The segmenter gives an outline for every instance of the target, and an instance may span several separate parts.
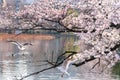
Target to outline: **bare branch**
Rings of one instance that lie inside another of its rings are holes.
[[[100,58],[99,58],[97,63],[95,63],[91,69],[90,70],[90,71],[96,67],[98,63],[100,66]]]
[[[41,70],[30,74],[25,76],[18,80],[22,80],[33,75],[36,75],[40,73],[50,69],[55,68],[62,64],[63,62],[65,60],[76,53],[78,52],[70,51],[66,51],[61,55],[57,57],[59,58],[67,53],[73,53],[71,54],[67,57],[64,59],[63,60],[63,61],[59,62],[58,59],[54,65],[54,63],[49,61],[50,60],[43,60],[43,61],[48,63],[48,64],[52,65],[52,66]]]
[[[86,63],[87,62],[88,62],[92,61],[96,59],[94,56],[91,56],[91,58],[79,63],[75,63],[71,65],[73,65],[77,67],[78,67]]]
[[[64,33],[65,32],[76,32],[80,33],[82,32],[86,32],[88,31],[83,28],[75,27],[74,27],[71,29],[67,28],[67,26],[63,25],[59,19],[58,21],[45,18],[41,18],[47,21],[49,21],[57,23],[65,29]]]

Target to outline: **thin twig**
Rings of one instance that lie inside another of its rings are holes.
[[[39,73],[50,69],[55,68],[55,66],[51,66],[53,67],[46,68],[42,70],[35,72],[23,77],[20,79],[18,80],[22,80],[30,76],[39,74]]]
[[[18,80],[22,80],[33,75],[36,75],[42,72],[50,69],[55,68],[62,64],[64,60],[65,60],[71,56],[77,53],[78,52],[70,51],[65,51],[64,53],[59,56],[58,57],[58,58],[66,54],[67,53],[74,53],[72,54],[71,54],[60,62],[58,62],[58,59],[55,64],[49,61],[50,60],[45,60],[43,61],[47,62],[52,65],[52,66],[41,70],[30,74],[25,76]]]
[[[99,65],[100,63],[100,58],[99,58],[97,63],[95,63],[91,69],[88,71],[90,71],[96,67],[98,63]]]

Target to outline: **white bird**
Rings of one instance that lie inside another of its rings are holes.
[[[33,45],[30,43],[26,43],[22,44],[16,41],[10,40],[11,41],[7,41],[12,43],[16,45],[17,45],[20,50],[25,50],[28,45],[32,45],[31,46]]]
[[[11,43],[17,45],[18,49],[22,51],[26,49],[27,46],[31,45],[32,47],[32,44],[30,43],[26,43],[22,44],[16,41],[10,40],[8,41],[6,41]],[[12,53],[12,55],[13,55],[13,54]]]
[[[67,72],[70,65],[71,64],[77,61],[77,59],[74,59],[73,56],[71,56],[63,62],[62,66],[56,68],[59,69],[63,74],[61,76],[62,78],[64,74],[68,75],[69,76],[71,75]]]

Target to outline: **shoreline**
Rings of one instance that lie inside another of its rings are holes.
[[[55,36],[47,34],[22,34],[18,35],[14,34],[2,33],[0,33],[0,41],[7,40],[19,40],[17,41],[22,40],[50,40],[55,38]]]

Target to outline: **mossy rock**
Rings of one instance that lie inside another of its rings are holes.
[[[70,16],[68,15],[74,14],[74,17],[78,17],[79,13],[77,10],[70,8],[67,10],[67,15]]]
[[[115,66],[113,66],[112,70],[112,74],[120,76],[120,62],[118,62],[118,64],[117,62]]]
[[[70,38],[68,43],[67,41],[64,47],[64,50],[67,51],[72,51],[79,52],[80,48],[80,46],[76,46],[78,45],[74,46],[74,42],[75,42],[74,38]],[[64,55],[66,56],[64,57],[66,57],[72,53],[68,53]]]

